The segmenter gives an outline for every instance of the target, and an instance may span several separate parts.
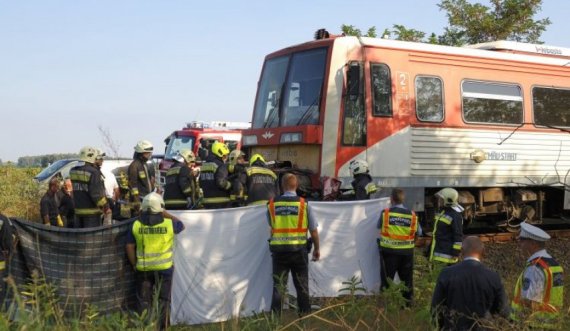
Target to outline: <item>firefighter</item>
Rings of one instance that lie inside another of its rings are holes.
[[[230,207],[230,195],[229,191],[230,187],[220,187],[218,183],[223,176],[222,172],[217,174],[218,168],[223,165],[226,161],[230,152],[227,146],[221,142],[217,141],[212,144],[211,153],[208,157],[207,162],[203,163],[200,168],[200,172],[199,183],[200,187],[203,191],[203,198],[202,203],[205,209],[225,208]]]
[[[121,170],[118,176],[119,194],[115,208],[113,212],[113,219],[118,220],[123,220],[131,218],[132,213],[131,206],[131,196],[130,192],[128,179],[125,171]]]
[[[280,314],[282,305],[282,290],[286,285],[289,271],[291,271],[296,291],[299,314],[303,315],[310,312],[308,273],[308,259],[307,240],[307,231],[309,231],[314,247],[312,254],[312,261],[318,261],[320,257],[320,247],[318,229],[318,224],[312,219],[308,218],[306,201],[295,193],[299,184],[297,178],[294,174],[288,173],[282,177],[282,183],[284,194],[275,198],[270,198],[268,205],[269,222],[271,229],[271,236],[269,242],[269,246],[272,256],[273,291],[271,308],[274,313]]]
[[[458,203],[459,194],[454,188],[445,188],[434,194],[437,198],[443,201],[443,208],[435,218],[432,237],[429,254],[429,260],[433,262],[437,262],[449,265],[457,263],[461,251],[463,232],[463,219],[461,213],[463,209]]]
[[[246,180],[247,198],[246,202],[248,205],[265,204],[271,199],[277,196],[277,175],[271,170],[267,168],[264,158],[259,154],[254,154],[250,159],[250,166],[246,170]]]
[[[354,179],[351,184],[354,189],[348,192],[349,199],[358,200],[366,200],[370,199],[371,194],[375,193],[378,189],[376,185],[372,182],[372,178],[369,174],[369,170],[368,163],[363,160],[354,160],[349,163],[349,170]]]
[[[132,205],[133,211],[135,214],[139,212],[140,206],[140,201],[148,194],[154,190],[154,179],[151,171],[149,171],[147,163],[150,159],[153,151],[153,144],[146,140],[140,140],[134,148],[134,153],[133,160],[129,166],[127,172]]]
[[[247,177],[246,171],[247,163],[245,159],[245,154],[240,150],[237,149],[232,151],[229,155],[229,165],[228,170],[230,174],[231,190],[230,194],[230,198],[232,201],[232,205],[235,207],[243,206],[247,197],[245,193],[245,189]]]
[[[75,208],[75,226],[79,228],[102,226],[102,215],[110,213],[109,205],[105,193],[105,189],[101,174],[95,165],[96,158],[98,153],[95,148],[89,147],[83,147],[79,154],[80,160],[84,161],[84,165],[76,167],[70,170],[70,178],[72,182],[73,190],[73,196]]]
[[[556,322],[560,315],[563,305],[563,282],[564,278],[562,266],[546,251],[545,245],[551,236],[536,226],[523,222],[521,226],[520,234],[518,238],[521,251],[527,258],[525,268],[519,277],[515,287],[515,291],[511,306],[511,318],[517,321],[523,320],[529,322],[531,329],[556,329]]]
[[[142,202],[141,213],[140,217],[132,223],[131,229],[127,234],[126,254],[135,271],[135,283],[137,295],[137,301],[139,314],[145,310],[149,311],[152,307],[154,293],[158,293],[159,313],[159,329],[166,329],[168,325],[172,280],[174,270],[173,261],[174,236],[184,230],[184,224],[176,218],[167,218],[163,216],[164,208],[164,201],[158,193],[153,192],[145,196]]]
[[[12,228],[12,224],[9,218],[2,214],[0,214],[0,248],[1,252],[0,257],[0,311],[4,311],[8,308],[6,303],[7,285],[5,279],[9,276],[10,272],[10,262],[14,248],[14,243],[15,239],[14,232]]]
[[[199,191],[193,169],[195,165],[196,158],[193,152],[188,149],[182,149],[174,158],[176,163],[167,171],[165,181],[165,188],[164,195],[165,205],[167,209],[190,209],[197,205],[198,201],[198,193]]]
[[[397,271],[400,280],[404,282],[406,289],[403,294],[407,305],[410,306],[413,298],[413,276],[415,235],[421,232],[416,214],[403,205],[405,197],[404,191],[398,188],[394,188],[391,194],[391,207],[384,210],[378,222],[377,227],[380,230],[378,244],[379,244],[382,288],[388,288],[387,277],[393,281]]]

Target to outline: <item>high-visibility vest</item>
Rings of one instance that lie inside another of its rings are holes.
[[[269,200],[268,206],[271,224],[270,250],[273,252],[291,252],[299,250],[306,247],[307,241],[308,219],[306,209],[306,204],[304,198],[290,199],[283,199],[283,197]]]
[[[136,265],[136,269],[140,271],[154,271],[167,270],[173,266],[173,254],[174,234],[173,221],[166,217],[163,222],[152,226],[143,224],[140,220],[136,220],[133,225],[132,231],[136,242],[136,254],[137,258]]]
[[[417,218],[415,212],[411,211],[411,213],[399,213],[386,208],[383,213],[383,218],[382,227],[380,230],[380,241],[379,243],[380,247],[397,250],[412,249],[415,247],[415,235],[417,228]]]
[[[555,328],[554,322],[559,315],[563,305],[563,269],[555,259],[543,257],[538,257],[526,263],[525,269],[531,266],[536,266],[544,273],[545,279],[543,297],[542,302],[533,304],[531,308],[532,312],[529,318],[529,323],[533,326],[543,329],[550,328]],[[519,321],[524,310],[524,304],[521,295],[524,277],[524,269],[516,283],[514,295],[511,305],[511,318]]]

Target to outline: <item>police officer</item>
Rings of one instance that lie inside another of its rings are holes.
[[[248,205],[265,204],[271,199],[277,196],[277,175],[271,170],[267,168],[264,158],[259,154],[254,154],[250,159],[250,166],[246,170],[246,180],[247,198],[246,202]]]
[[[217,141],[212,144],[211,153],[208,157],[208,161],[202,164],[200,168],[200,172],[199,183],[204,195],[202,202],[204,208],[208,209],[225,208],[230,207],[230,186],[223,184],[222,178],[225,178],[225,174],[221,172],[217,172],[218,168],[225,163],[230,152],[227,146],[221,142]]]
[[[457,263],[461,250],[463,235],[463,219],[461,213],[463,209],[458,203],[459,194],[454,188],[444,188],[434,195],[443,202],[443,208],[435,218],[431,244],[429,254],[429,260],[433,262],[437,262],[449,265]]]
[[[104,184],[100,172],[95,166],[96,157],[98,153],[95,148],[89,147],[83,147],[80,151],[79,156],[80,160],[84,161],[84,165],[76,167],[70,170],[70,177],[74,191],[73,196],[75,208],[75,226],[79,228],[96,227],[102,225],[102,215],[110,212],[109,205],[106,198]]]
[[[556,329],[555,323],[560,314],[563,304],[563,270],[559,263],[545,250],[545,243],[551,238],[548,234],[536,226],[523,222],[520,229],[519,241],[520,249],[527,258],[525,268],[519,277],[515,287],[514,297],[511,303],[511,317],[517,321],[525,320],[529,317],[530,326],[539,329]]]
[[[369,174],[369,169],[367,161],[357,159],[350,162],[349,167],[350,172],[354,179],[351,184],[354,189],[348,192],[348,198],[351,198],[355,200],[366,200],[370,199],[370,195],[377,192],[377,186],[372,182],[372,178]]]
[[[164,197],[165,203],[167,209],[186,209],[191,208],[198,203],[198,189],[196,180],[192,168],[194,167],[196,159],[194,153],[188,149],[182,149],[174,158],[176,163],[166,172]]]
[[[406,289],[403,294],[408,306],[410,306],[413,298],[413,277],[415,234],[421,234],[421,230],[415,212],[410,210],[403,205],[405,197],[404,191],[398,188],[394,188],[391,194],[391,207],[384,210],[378,222],[377,227],[380,231],[380,237],[378,242],[380,251],[380,261],[382,280],[382,288],[388,288],[387,277],[393,281],[396,273],[406,286]]]
[[[308,217],[306,203],[304,199],[296,195],[298,184],[297,178],[294,174],[286,173],[282,179],[283,195],[276,198],[271,198],[268,203],[269,221],[271,229],[271,235],[269,247],[272,254],[273,274],[274,283],[271,310],[280,315],[282,304],[282,294],[280,290],[286,285],[289,271],[291,271],[297,295],[299,314],[306,314],[310,312],[308,273],[307,229],[310,233],[314,246],[312,260],[317,261],[320,257],[320,248],[318,231],[316,222]]]
[[[174,270],[173,261],[174,236],[184,230],[184,226],[182,222],[176,219],[165,218],[163,214],[164,208],[164,201],[160,195],[154,192],[145,196],[142,202],[140,218],[134,221],[131,229],[127,234],[127,240],[126,251],[129,261],[135,270],[135,281],[139,313],[152,307],[153,293],[158,293],[160,318],[159,327],[164,330],[168,326],[172,278]]]
[[[152,177],[152,173],[148,168],[147,163],[151,158],[153,150],[153,144],[146,140],[140,140],[134,148],[134,153],[133,160],[129,166],[127,173],[132,204],[132,206],[134,213],[138,213],[140,206],[140,202],[142,198],[154,190],[154,178]]]

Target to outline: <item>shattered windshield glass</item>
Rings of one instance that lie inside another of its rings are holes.
[[[167,147],[165,155],[165,159],[171,160],[181,149],[188,149],[193,151],[194,145],[194,136],[181,136],[179,137],[175,137],[171,139]]]

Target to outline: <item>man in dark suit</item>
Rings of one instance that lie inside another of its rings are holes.
[[[470,236],[463,241],[462,248],[463,262],[446,268],[439,275],[432,299],[432,312],[437,326],[443,330],[478,330],[482,328],[480,322],[495,315],[508,316],[509,311],[507,298],[499,275],[482,264],[481,260],[485,247],[478,237]]]

